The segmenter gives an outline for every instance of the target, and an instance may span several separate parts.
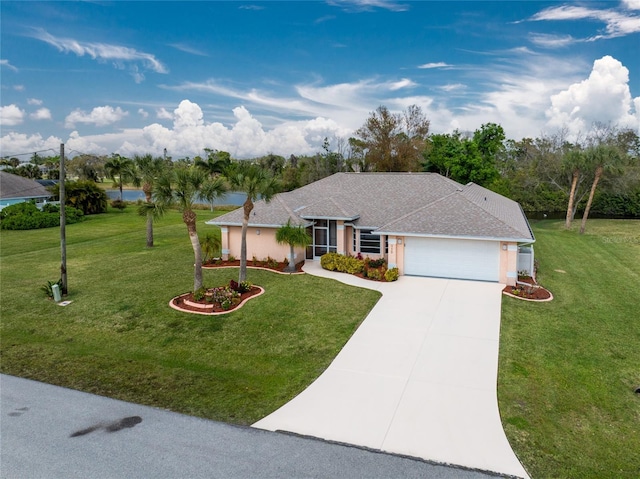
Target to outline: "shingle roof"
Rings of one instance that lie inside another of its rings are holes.
[[[435,173],[338,173],[290,192],[277,195],[270,203],[257,201],[249,223],[253,226],[278,226],[286,223],[289,217],[296,224],[306,224],[308,219],[321,218],[341,219],[351,222],[358,228],[371,229],[382,234],[391,233],[414,235],[454,236],[484,238],[501,238],[522,241],[532,241],[533,237],[525,217],[518,203],[472,183],[464,186]],[[242,208],[207,222],[219,225],[241,225],[243,215]]]
[[[13,198],[47,198],[53,195],[43,186],[34,180],[33,180],[2,171],[0,171],[0,198],[4,199]]]

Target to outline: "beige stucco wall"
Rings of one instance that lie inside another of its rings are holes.
[[[515,286],[517,279],[517,261],[518,247],[516,242],[500,242],[500,269],[499,282],[511,286]]]
[[[249,227],[247,230],[247,261],[250,262],[254,256],[259,260],[263,260],[269,257],[277,261],[281,261],[285,258],[289,259],[290,249],[289,245],[281,245],[277,243],[275,238],[276,228],[262,228]],[[222,240],[223,258],[227,259],[231,256],[240,259],[241,239],[241,227],[231,226],[226,228],[222,228]],[[295,258],[296,263],[305,259],[305,248],[294,248]]]

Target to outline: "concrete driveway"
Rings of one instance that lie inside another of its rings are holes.
[[[526,478],[527,474],[508,443],[501,424],[497,400],[497,376],[502,284],[403,276],[395,283],[375,283],[348,275],[322,270],[318,262],[311,262],[304,266],[307,273],[332,278],[349,284],[380,290],[383,296],[326,371],[302,393],[273,413],[252,426],[260,429],[286,431],[449,464]]]

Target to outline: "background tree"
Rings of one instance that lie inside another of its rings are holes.
[[[505,136],[502,127],[496,124],[490,123],[484,125],[470,137],[464,135],[457,129],[451,134],[439,134],[431,135],[424,153],[423,171],[432,171],[454,180],[462,184],[473,182],[482,186],[489,187],[501,176],[496,166],[498,157],[504,157],[506,149],[504,144]]]
[[[250,215],[254,207],[254,202],[260,198],[268,202],[279,191],[279,183],[274,177],[269,175],[261,166],[242,161],[233,164],[228,170],[226,174],[227,182],[232,190],[243,192],[248,196],[243,204],[243,219],[241,235],[241,246],[240,269],[238,282],[246,281],[247,253],[246,237]]]
[[[204,159],[199,156],[195,157],[193,164],[207,173],[212,178],[223,174],[223,172],[231,165],[231,157],[229,152],[221,151],[205,148],[205,151],[207,155],[205,159]]]
[[[145,203],[139,206],[138,213],[142,216],[146,217],[146,246],[150,248],[154,246],[153,227],[154,220],[162,215],[163,211],[160,205],[156,204],[153,200],[153,189],[155,184],[165,170],[165,164],[163,159],[159,157],[155,158],[149,154],[141,156],[135,155],[133,159],[133,163],[132,180],[135,186],[141,186],[145,197]]]
[[[166,171],[157,181],[155,191],[155,199],[163,208],[175,203],[182,213],[183,222],[185,223],[194,253],[194,292],[203,287],[202,270],[202,251],[197,232],[196,223],[197,217],[194,206],[200,195],[202,189],[208,180],[206,175],[202,170],[195,167],[180,167]]]
[[[296,246],[303,247],[307,247],[312,243],[312,239],[304,226],[300,225],[295,226],[291,224],[291,220],[289,219],[286,224],[276,230],[276,241],[280,244],[288,244],[290,247],[289,263],[287,267],[286,271],[291,272],[296,272],[295,255],[294,249]]]
[[[94,155],[82,154],[74,157],[67,162],[65,168],[69,175],[76,177],[80,180],[90,180],[96,182],[98,182],[106,176],[105,169],[106,158]]]
[[[372,112],[364,125],[355,132],[355,138],[349,142],[352,148],[360,158],[356,163],[360,163],[367,171],[370,165],[376,171],[419,171],[429,129],[429,123],[418,106],[412,105],[400,114],[391,113],[386,106],[380,106],[376,111]]]
[[[135,169],[133,161],[118,154],[113,154],[111,158],[105,162],[104,167],[108,176],[119,189],[120,194],[119,198],[121,202],[123,198],[123,182],[135,179]]]

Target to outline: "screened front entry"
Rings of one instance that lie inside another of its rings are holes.
[[[313,240],[313,244],[307,248],[307,259],[319,259],[320,257],[328,252],[337,252],[337,222],[334,220],[316,220],[313,226],[309,228],[309,232]]]

